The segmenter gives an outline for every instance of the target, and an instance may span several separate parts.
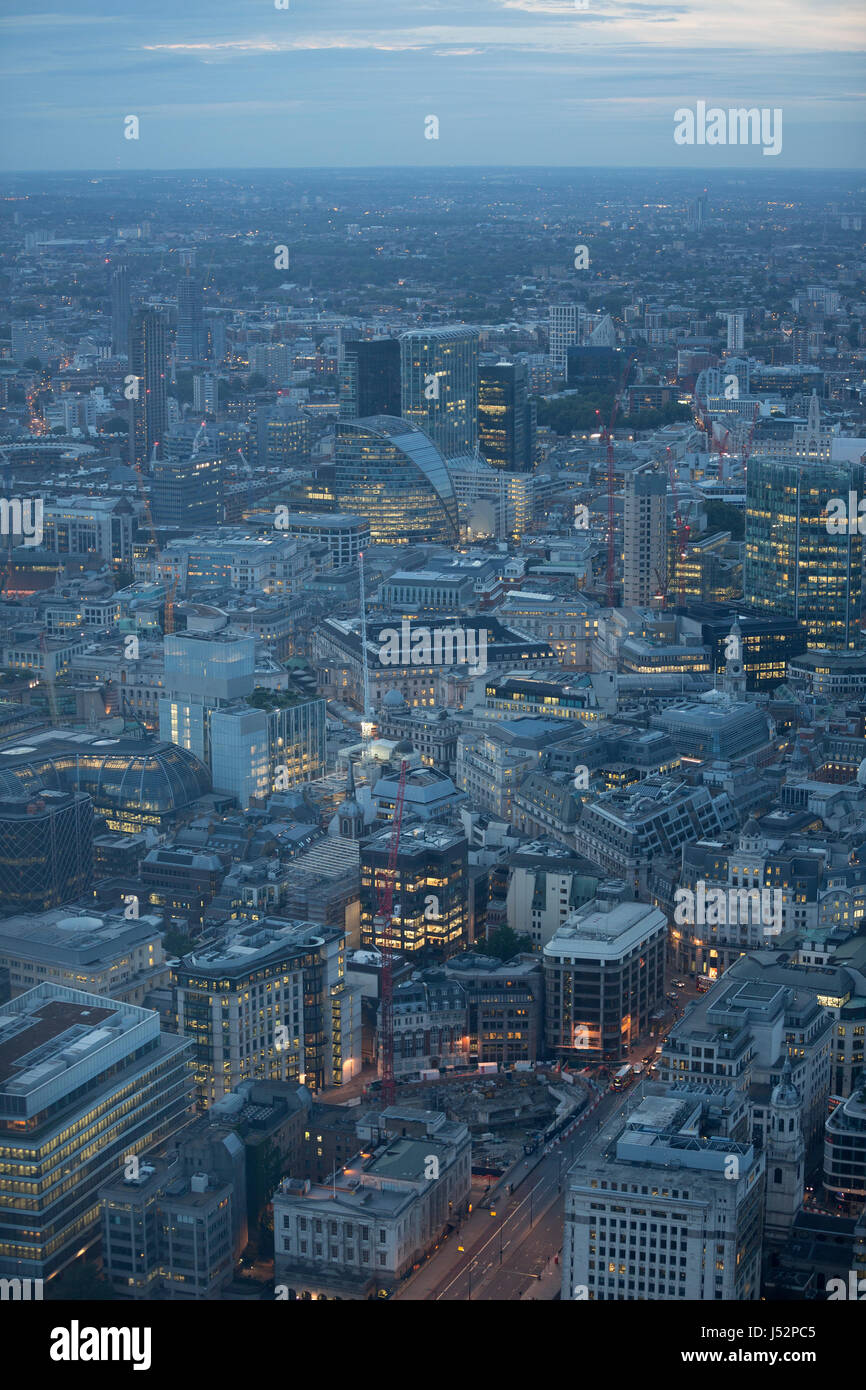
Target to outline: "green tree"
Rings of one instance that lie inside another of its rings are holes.
[[[531,938],[525,934],[518,935],[508,924],[501,924],[488,934],[484,947],[484,953],[504,962],[523,952],[531,950]]]

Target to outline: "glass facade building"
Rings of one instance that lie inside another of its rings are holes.
[[[859,626],[862,590],[863,537],[859,533],[831,534],[827,528],[829,499],[842,498],[847,506],[849,490],[863,497],[866,472],[863,465],[752,458],[748,467],[746,494],[744,600],[758,611],[797,618],[806,629],[809,649],[854,650],[859,644]]]
[[[512,472],[531,472],[535,462],[536,406],[529,389],[528,369],[524,363],[501,362],[491,366],[484,366],[479,369],[478,435],[480,452],[490,465]]]
[[[364,418],[379,415],[398,416],[401,411],[401,352],[399,340],[395,338],[375,338],[377,339],[351,341],[345,344],[339,375],[340,381],[340,419]]]
[[[132,428],[130,434],[130,460],[133,465],[146,466],[154,449],[165,437],[167,426],[166,370],[167,366],[167,329],[165,316],[155,310],[142,310],[133,315],[130,326],[129,341],[130,372],[137,378],[138,397],[132,401]]]
[[[150,826],[163,832],[184,812],[212,789],[208,769],[186,750],[152,739],[95,739],[90,742],[55,738],[38,747],[4,749],[0,777],[0,795],[20,795],[23,789],[32,794],[45,788],[61,792],[82,791],[90,797],[94,813],[105,818],[109,829],[132,833]]]
[[[398,417],[380,416],[338,424],[336,443],[335,489],[339,511],[359,514],[369,521],[372,542],[408,544],[431,542],[454,543],[459,537],[457,502],[451,477],[441,453],[423,430]]]
[[[477,330],[467,327],[454,327],[409,332],[401,336],[401,380],[402,416],[424,431],[446,458],[474,453],[478,435],[478,360],[479,338]]]
[[[84,792],[45,791],[27,794],[20,785],[16,794],[0,797],[0,903],[4,912],[42,912],[78,897],[90,887],[93,868],[93,802]]]

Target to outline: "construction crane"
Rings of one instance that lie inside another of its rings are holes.
[[[191,458],[197,458],[202,441],[207,436],[206,422],[202,421],[195,435],[191,451]]]
[[[741,455],[741,459],[744,475],[752,449],[756,424],[760,411],[760,400],[755,405],[751,424],[748,435],[743,445]]]
[[[609,423],[602,435],[606,443],[607,467],[608,521],[607,588],[607,602],[609,607],[615,607],[615,476],[613,438],[613,429],[621,395],[624,389],[632,365],[635,359],[632,355],[626,362],[613,403]]]
[[[381,960],[380,1054],[382,1061],[381,1090],[383,1107],[393,1104],[395,1096],[394,1061],[393,962],[391,939],[393,920],[393,901],[400,837],[405,801],[406,780],[408,764],[402,759],[393,815],[388,862],[384,882],[379,892],[377,913],[374,919],[374,941],[381,936]]]

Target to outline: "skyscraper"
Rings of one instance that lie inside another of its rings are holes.
[[[156,310],[141,310],[132,317],[130,329],[130,366],[132,374],[137,378],[137,396],[132,401],[132,428],[130,432],[130,459],[132,463],[141,466],[147,463],[155,446],[163,440],[167,425],[166,377],[167,363],[166,319]]]
[[[177,335],[177,361],[182,362],[195,362],[203,360],[206,356],[208,339],[203,315],[201,286],[192,276],[188,267],[179,280],[178,288]]]
[[[549,337],[549,347],[552,366],[555,372],[564,375],[567,367],[567,351],[570,346],[578,345],[580,338],[580,332],[585,312],[582,306],[575,304],[556,304],[550,306]]]
[[[152,497],[152,516],[155,526],[193,527],[215,525],[222,521],[222,488],[224,461],[219,457],[198,455],[194,457],[182,458],[174,457],[155,461],[153,466]]]
[[[124,263],[116,267],[111,276],[111,351],[114,356],[129,355],[130,304],[130,290],[129,269]]]
[[[399,339],[383,337],[370,340],[349,341],[345,344],[343,358],[340,364],[340,419],[349,419],[380,415],[399,416],[401,412],[400,355]]]
[[[727,329],[727,340],[726,344],[728,353],[737,353],[742,352],[744,345],[744,313],[727,313],[726,317]]]
[[[667,482],[663,472],[646,468],[631,474],[626,483],[624,509],[624,540],[623,601],[625,605],[648,606],[655,595],[665,587],[667,563]]]
[[[493,366],[484,366],[479,369],[479,403],[478,416],[479,450],[490,465],[513,472],[531,472],[535,459],[536,412],[535,402],[529,391],[528,370],[524,363],[500,362]]]
[[[866,468],[861,464],[779,460],[768,458],[749,459],[746,493],[744,596],[749,605],[776,615],[795,617],[806,627],[810,649],[854,650],[859,644],[859,624],[862,587],[863,537],[856,531],[852,534],[828,530],[828,501],[839,498],[847,508],[849,491],[862,498],[866,481]]]
[[[425,431],[445,458],[473,453],[476,448],[478,415],[478,331],[467,326],[407,332],[401,338],[402,416]]]

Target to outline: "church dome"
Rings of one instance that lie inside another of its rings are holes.
[[[799,1092],[793,1081],[792,1069],[790,1058],[787,1058],[784,1065],[781,1080],[773,1090],[771,1097],[771,1106],[778,1107],[800,1108],[801,1100]]]
[[[393,710],[402,709],[406,708],[406,702],[402,694],[399,690],[392,688],[387,691],[384,696],[382,702],[384,707]]]

